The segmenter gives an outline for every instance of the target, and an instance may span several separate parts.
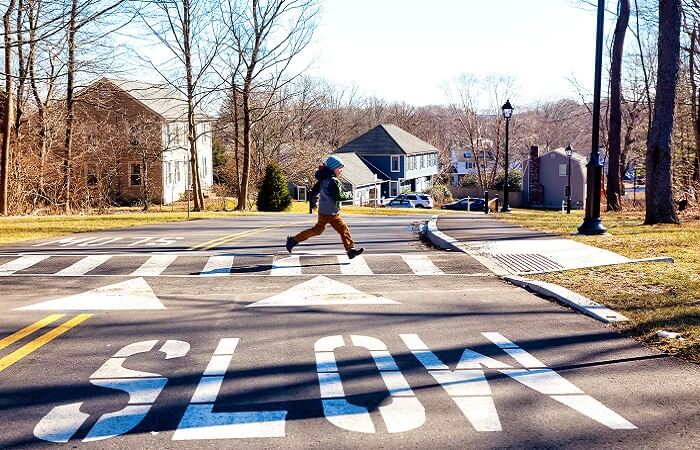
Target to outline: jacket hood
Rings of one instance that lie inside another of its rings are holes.
[[[334,176],[336,176],[335,175],[334,171],[325,166],[322,166],[317,170],[315,174],[315,178],[320,181],[321,180],[330,178]]]

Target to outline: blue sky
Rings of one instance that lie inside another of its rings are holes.
[[[356,84],[361,94],[418,105],[447,103],[444,84],[462,73],[507,75],[516,79],[516,88],[511,99],[514,104],[531,104],[537,101],[569,97],[577,98],[577,92],[567,78],[574,78],[592,91],[595,38],[595,10],[577,8],[572,0],[323,0],[323,11],[315,37],[305,56],[315,58],[310,72],[342,85]]]

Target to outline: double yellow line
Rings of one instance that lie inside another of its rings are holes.
[[[302,223],[306,221],[297,221],[297,222],[277,224],[251,230],[241,232],[225,236],[219,238],[195,245],[189,248],[189,250],[208,250],[243,237],[254,235],[271,229]]]
[[[80,314],[52,329],[4,357],[0,358],[0,372],[11,366],[23,358],[37,350],[54,339],[78,325],[92,316],[94,314]],[[0,350],[1,350],[49,325],[65,316],[65,314],[52,314],[0,340]]]

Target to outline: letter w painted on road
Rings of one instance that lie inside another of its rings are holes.
[[[506,364],[466,348],[456,368],[453,372],[430,350],[416,334],[405,334],[399,335],[409,349],[450,396],[477,431],[500,431],[501,427],[499,418],[492,399],[490,390],[483,371],[484,367],[497,370],[501,373],[542,394],[548,395],[553,399],[598,422],[612,429],[637,429],[634,425],[590,396],[585,393],[527,352],[498,333],[490,332],[481,334],[488,339],[523,366],[525,369],[516,369]]]

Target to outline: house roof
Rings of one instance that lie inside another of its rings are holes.
[[[341,158],[343,159],[344,167],[342,178],[351,183],[355,187],[371,185],[375,183],[375,175],[367,166],[356,153],[344,153]]]
[[[453,162],[470,162],[475,161],[475,158],[472,156],[467,157],[463,155],[467,152],[473,155],[475,152],[472,150],[464,147],[459,149],[451,150],[451,158]],[[495,155],[491,149],[486,149],[485,152],[487,161],[491,161],[495,160]],[[484,150],[480,150],[476,152],[477,154],[477,159],[482,160],[484,159]]]
[[[101,84],[110,84],[125,92],[140,103],[160,116],[164,119],[170,121],[181,121],[187,119],[188,105],[186,99],[177,90],[170,86],[166,85],[154,84],[137,81],[131,81],[103,78],[92,85]],[[205,120],[208,116],[200,109],[195,106],[195,118],[198,120]]]
[[[556,153],[564,157],[564,158],[568,158],[565,151],[564,147],[559,147],[543,154],[538,157],[543,159],[543,157],[552,153]],[[588,163],[588,158],[585,156],[575,152],[572,155],[572,160],[578,161],[585,165]]]
[[[360,136],[340,147],[336,152],[339,153],[348,153],[353,152],[363,155],[410,154],[433,153],[438,151],[434,146],[416,137],[396,126],[391,124],[381,124]]]

